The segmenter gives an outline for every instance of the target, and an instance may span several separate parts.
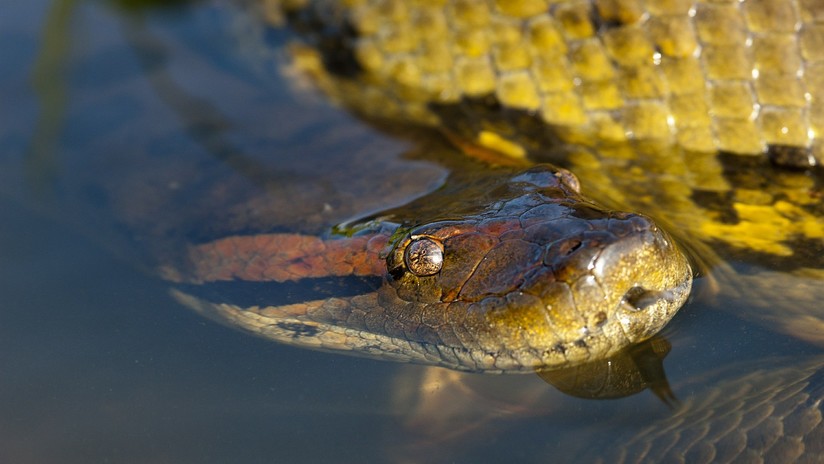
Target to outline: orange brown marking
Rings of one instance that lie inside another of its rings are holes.
[[[263,234],[252,236],[233,236],[190,247],[189,256],[192,271],[191,280],[199,282],[235,280],[260,281],[295,281],[306,278],[355,275],[359,276],[380,275],[385,271],[385,262],[380,256],[387,244],[389,237],[384,235],[348,237],[325,240],[312,235],[285,234]]]

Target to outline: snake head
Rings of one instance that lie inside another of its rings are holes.
[[[572,183],[551,166],[538,166],[507,178],[504,184],[486,186],[483,206],[457,217],[434,221],[414,228],[395,244],[387,259],[389,288],[382,299],[387,307],[396,307],[409,337],[436,346],[470,368],[512,370],[574,364],[607,356],[657,333],[675,314],[689,294],[692,277],[691,266],[670,237],[645,215],[609,211],[583,198]]]
[[[582,198],[571,175],[550,166],[537,166],[523,172],[501,171],[455,183],[462,195],[444,188],[398,210],[386,212],[326,241],[321,237],[279,233],[228,237],[189,248],[189,282],[179,282],[177,298],[202,313],[272,339],[312,348],[475,371],[528,371],[561,367],[605,358],[659,331],[687,298],[691,283],[691,268],[671,239],[646,216],[609,211]]]

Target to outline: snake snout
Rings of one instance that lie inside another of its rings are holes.
[[[553,285],[562,285],[569,290],[575,315],[563,321],[574,320],[568,327],[593,337],[602,337],[611,346],[623,346],[646,339],[658,332],[671,319],[686,300],[691,287],[692,272],[686,258],[668,235],[646,216],[628,213],[604,212],[600,218],[590,210],[578,209],[585,213],[586,227],[577,227],[573,233],[547,245],[543,264],[552,270]],[[557,319],[559,304],[550,304]],[[589,345],[596,344],[590,339]]]
[[[627,338],[633,342],[644,340],[659,331],[674,315],[687,299],[691,287],[692,271],[684,254],[680,251],[671,238],[650,219],[644,216],[632,214],[610,220],[606,230],[616,238],[601,250],[591,266],[592,275],[603,290],[606,302],[615,308],[615,316]]]

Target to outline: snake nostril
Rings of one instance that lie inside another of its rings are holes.
[[[624,294],[623,301],[633,309],[639,311],[643,310],[653,304],[659,301],[662,297],[661,292],[653,291],[648,290],[640,286],[633,286]]]
[[[566,256],[570,255],[577,250],[581,248],[582,244],[583,244],[581,240],[577,239],[572,239],[565,242],[560,246],[558,250],[559,254]]]

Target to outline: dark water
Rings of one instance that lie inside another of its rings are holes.
[[[358,126],[351,118],[293,90],[273,69],[274,57],[244,44],[242,23],[226,8],[200,4],[170,11],[146,11],[130,16],[102,2],[30,2],[0,7],[0,338],[0,462],[62,462],[420,462],[571,461],[596,438],[647,425],[671,411],[648,391],[624,400],[597,402],[564,397],[535,376],[471,377],[470,386],[434,405],[446,386],[419,398],[413,395],[427,369],[302,350],[258,339],[202,319],[170,299],[165,283],[140,270],[142,244],[138,238],[114,239],[128,221],[108,225],[105,214],[116,208],[96,189],[95,178],[143,169],[151,177],[160,165],[177,165],[174,156],[208,158],[225,146],[257,156],[282,152],[284,192],[320,185],[356,198],[356,181],[328,179],[301,184],[316,166],[301,166],[302,150],[318,152],[316,127],[355,127],[339,139],[365,141],[388,152],[385,170],[420,170],[438,181],[438,168],[398,159],[405,145]],[[664,332],[675,347],[665,363],[676,395],[683,400],[692,393],[689,381],[709,369],[765,355],[814,353],[813,349],[706,307],[699,299],[688,305]],[[47,79],[37,84],[37,58],[44,58]],[[145,164],[128,161],[136,154],[151,160]]]

